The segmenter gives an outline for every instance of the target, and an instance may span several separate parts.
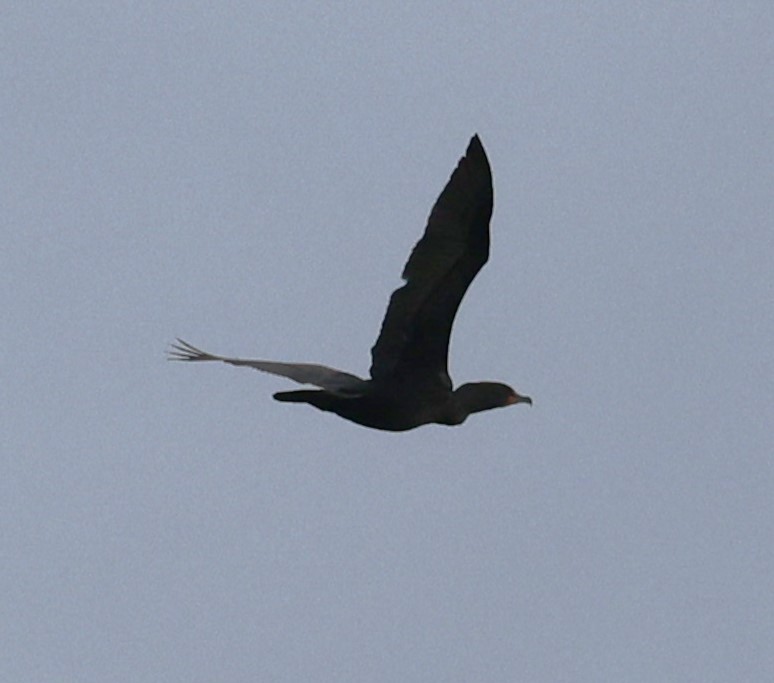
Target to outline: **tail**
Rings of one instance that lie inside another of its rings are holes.
[[[341,398],[335,396],[324,390],[298,390],[294,391],[278,392],[273,395],[274,399],[281,402],[300,403],[304,403],[309,404],[320,410],[332,412],[337,412],[337,408],[342,400]]]
[[[299,390],[295,391],[290,391],[280,392],[273,394],[273,398],[278,401],[283,402],[310,403],[316,405],[316,399],[325,392],[316,390]]]

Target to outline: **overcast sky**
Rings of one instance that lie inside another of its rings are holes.
[[[0,680],[16,683],[193,682],[717,682],[774,680],[774,144],[774,9],[770,2],[265,2],[6,3],[0,24],[2,238],[0,356]],[[476,131],[487,148],[496,184],[491,259],[464,300],[453,335],[450,368],[454,381],[500,380],[533,397],[535,404],[476,414],[460,427],[427,426],[401,435],[369,430],[307,406],[276,403],[270,394],[297,386],[280,378],[228,366],[168,364],[164,350],[176,335],[217,354],[323,363],[365,376],[387,300],[435,199]]]

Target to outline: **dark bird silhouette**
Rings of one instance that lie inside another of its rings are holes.
[[[221,361],[237,366],[246,366],[319,388],[275,393],[274,398],[281,402],[306,403],[365,426],[388,431],[404,431],[429,423],[459,425],[472,413],[519,403],[533,403],[529,397],[519,395],[508,385],[491,382],[467,383],[453,390],[447,367],[448,346],[453,322],[462,298],[475,276],[488,260],[490,242],[489,226],[493,205],[491,168],[478,135],[471,139],[466,152],[432,209],[424,235],[415,246],[403,271],[404,285],[392,294],[379,336],[372,350],[371,380],[365,380],[351,374],[320,365],[228,358],[207,353],[178,338],[169,353],[169,360],[190,361]]]

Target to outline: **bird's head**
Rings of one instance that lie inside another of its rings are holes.
[[[459,387],[454,393],[455,398],[468,414],[485,410],[521,403],[533,404],[531,398],[519,394],[509,386],[501,383],[489,382],[467,383]]]
[[[510,405],[520,403],[525,403],[532,406],[532,400],[530,397],[519,394],[514,390],[506,385],[499,385],[509,390],[509,392],[506,397],[506,405]]]

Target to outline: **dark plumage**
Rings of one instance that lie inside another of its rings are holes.
[[[465,384],[453,391],[447,367],[449,339],[457,309],[472,280],[487,261],[489,252],[489,225],[493,203],[492,177],[487,157],[478,136],[474,137],[432,210],[424,235],[415,246],[403,271],[404,285],[392,294],[379,336],[372,350],[371,380],[366,380],[338,370],[319,365],[235,359],[209,354],[179,339],[172,345],[169,355],[170,360],[199,361],[222,361],[233,365],[250,367],[318,387],[314,390],[285,391],[274,394],[276,401],[306,403],[368,427],[392,431],[403,431],[430,423],[459,425],[472,413],[522,402],[533,403],[529,397],[519,395],[507,385],[489,382]]]

